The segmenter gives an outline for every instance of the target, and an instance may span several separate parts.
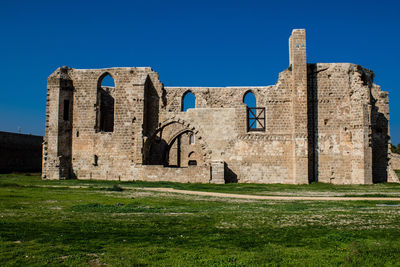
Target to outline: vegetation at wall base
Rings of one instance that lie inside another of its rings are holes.
[[[377,206],[377,204],[400,204],[392,201],[268,201],[180,195],[160,192],[148,192],[141,187],[169,187],[192,190],[269,195],[313,195],[400,196],[400,186],[395,184],[385,184],[362,186],[338,186],[322,184],[302,185],[270,185],[238,184],[218,185],[136,182],[66,180],[62,181],[44,181],[33,175],[12,174],[0,176],[0,266],[24,265],[90,266],[131,266],[135,265],[190,266],[256,266],[260,265],[301,266],[398,266],[400,262],[400,206]]]

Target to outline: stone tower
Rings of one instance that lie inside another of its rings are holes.
[[[45,179],[48,176],[54,179],[62,179],[72,177],[71,169],[72,137],[73,113],[72,115],[73,105],[73,94],[74,90],[72,80],[68,74],[68,67],[63,67],[57,69],[48,79],[47,107],[46,110],[46,128],[45,132],[46,136],[43,147],[43,165],[42,167]]]

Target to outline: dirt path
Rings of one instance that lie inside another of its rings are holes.
[[[379,201],[400,201],[400,197],[334,197],[312,196],[267,196],[253,195],[237,194],[225,193],[209,192],[199,191],[179,190],[171,188],[137,188],[137,189],[149,191],[166,192],[174,193],[191,195],[210,196],[216,197],[235,198],[244,199],[267,200],[304,200],[327,201],[358,201],[362,200]]]

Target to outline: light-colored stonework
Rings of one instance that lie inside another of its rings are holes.
[[[259,87],[166,87],[160,82],[158,73],[147,67],[135,68],[77,69],[65,67],[57,69],[48,79],[46,134],[43,149],[43,179],[77,178],[82,179],[168,181],[212,183],[238,182],[245,183],[289,183],[300,184],[315,181],[340,184],[367,184],[384,181],[397,181],[389,165],[389,117],[388,94],[373,83],[374,73],[357,65],[346,63],[328,63],[307,64],[305,30],[293,30],[289,43],[289,68],[281,72],[276,85]],[[242,102],[247,91],[253,92],[257,101],[257,107],[265,108],[265,131],[247,131],[247,106]],[[182,112],[182,98],[188,90],[196,96],[196,108]],[[111,75],[115,82],[115,88],[100,86],[105,75]]]

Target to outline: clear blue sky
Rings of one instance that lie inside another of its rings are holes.
[[[270,85],[276,82],[280,71],[288,67],[288,38],[293,28],[306,28],[307,34],[308,62],[346,62],[357,63],[376,72],[375,82],[390,93],[392,143],[400,143],[400,94],[398,86],[400,54],[400,1],[297,1],[210,1],[206,0],[196,1],[85,1],[81,0],[59,1],[2,1],[0,8],[0,88],[2,93],[0,99],[0,130],[17,132],[20,126],[23,133],[44,134],[46,97],[46,78],[58,67],[64,65],[75,68],[96,68],[122,66],[149,66],[160,73],[161,81],[167,86],[221,86]]]

